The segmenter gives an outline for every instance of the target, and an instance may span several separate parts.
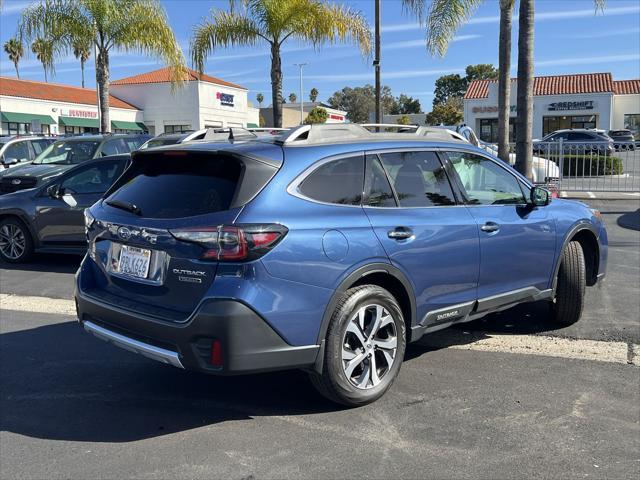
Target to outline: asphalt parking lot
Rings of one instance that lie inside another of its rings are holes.
[[[82,332],[68,307],[78,257],[40,257],[27,266],[0,265],[0,448],[0,478],[311,478],[639,478],[640,465],[640,200],[629,200],[593,200],[589,202],[603,212],[610,236],[609,272],[605,283],[588,290],[587,307],[580,323],[560,330],[546,320],[547,306],[543,303],[528,304],[428,337],[409,348],[398,381],[382,400],[360,409],[342,409],[318,397],[302,372],[282,372],[245,377],[217,378],[173,369],[116,348]]]

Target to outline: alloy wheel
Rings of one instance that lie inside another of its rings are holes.
[[[342,344],[342,361],[343,371],[348,380],[356,387],[362,389],[369,389],[378,386],[391,369],[395,359],[398,344],[396,327],[393,316],[385,307],[377,304],[370,304],[360,308],[350,319],[345,332]]]
[[[11,260],[18,260],[23,254],[26,247],[26,241],[24,231],[18,226],[10,223],[3,225],[0,229],[0,251],[2,255]]]

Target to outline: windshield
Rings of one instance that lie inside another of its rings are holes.
[[[41,153],[33,162],[33,164],[77,164],[93,158],[97,149],[101,141],[59,141],[52,144]]]
[[[153,139],[148,141],[145,148],[150,148],[176,144],[180,142],[186,135],[185,136],[170,138],[159,138]]]

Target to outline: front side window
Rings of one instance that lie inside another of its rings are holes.
[[[14,159],[20,162],[24,161],[29,160],[30,156],[28,145],[27,141],[20,141],[9,145],[6,149],[4,155],[4,160]]]
[[[319,167],[306,177],[299,187],[300,193],[313,200],[326,203],[345,205],[360,205],[362,198],[364,174],[364,156],[358,156],[345,158],[328,162]]]
[[[526,202],[517,178],[506,170],[487,158],[477,155],[464,152],[448,152],[447,155],[457,174],[466,194],[468,204],[477,205],[495,205],[522,204]]]
[[[421,152],[400,152],[386,153],[379,156],[394,188],[401,207],[423,207],[455,205],[455,198],[443,166],[434,152]]]
[[[103,162],[99,164],[82,170],[69,176],[61,184],[64,194],[101,194],[107,191],[124,170],[125,162],[117,161]]]
[[[101,156],[107,156],[120,154],[129,152],[122,138],[117,139],[113,139],[108,141],[103,144],[101,151]]]

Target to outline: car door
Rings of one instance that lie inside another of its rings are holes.
[[[472,309],[475,302],[479,270],[479,235],[475,219],[466,208],[458,203],[442,163],[435,151],[417,150],[368,152],[366,159],[366,196],[363,206],[375,233],[392,263],[406,274],[412,284],[416,298],[417,318],[420,325],[428,327],[452,321],[464,316]]]
[[[509,303],[533,293],[547,289],[553,266],[556,246],[555,221],[546,207],[533,207],[526,199],[522,182],[510,169],[501,162],[479,154],[459,150],[443,152],[452,166],[450,170],[454,175],[469,211],[474,216],[480,238],[480,273],[478,285],[478,297],[481,303],[489,297],[500,296],[486,305],[498,306],[500,302]]]
[[[40,240],[45,244],[85,244],[83,209],[95,204],[122,173],[127,163],[127,159],[112,159],[110,160],[98,161],[75,168],[61,177],[54,185],[58,186],[59,195],[52,197],[44,189],[36,213],[36,223]]]

